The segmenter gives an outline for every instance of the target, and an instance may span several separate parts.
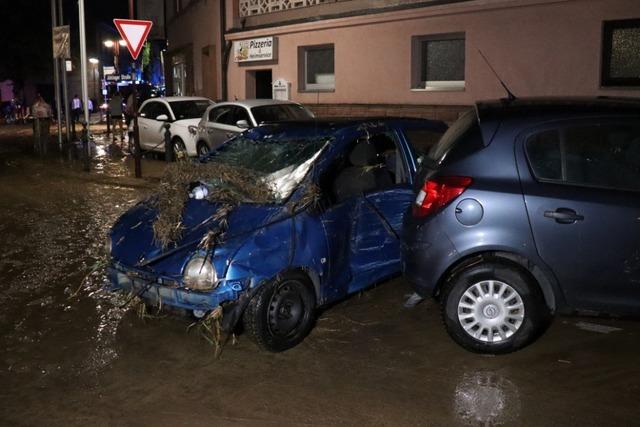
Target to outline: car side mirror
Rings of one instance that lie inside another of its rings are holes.
[[[236,122],[236,126],[242,129],[247,129],[250,127],[248,122],[246,121],[248,120],[239,120]]]
[[[156,117],[157,122],[158,121],[165,121],[163,122],[169,121],[169,117],[165,114],[162,114]]]

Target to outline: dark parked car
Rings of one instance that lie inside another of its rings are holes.
[[[640,314],[640,100],[622,99],[567,99],[563,100],[521,100],[480,103],[459,119],[422,159],[415,190],[417,194],[412,214],[406,215],[404,225],[403,274],[421,296],[439,298],[446,329],[456,342],[473,352],[504,353],[522,348],[542,333],[556,311],[577,311],[629,315]]]
[[[221,306],[230,324],[222,323],[228,333],[234,326],[233,319],[243,318],[245,329],[263,349],[280,352],[299,343],[312,327],[316,308],[336,301],[400,272],[399,235],[403,216],[414,200],[412,185],[416,167],[414,147],[409,143],[408,136],[425,144],[438,139],[447,128],[443,122],[414,119],[388,119],[384,120],[318,121],[260,126],[247,131],[214,150],[204,163],[190,165],[213,175],[192,173],[200,183],[178,186],[176,192],[184,192],[185,201],[182,217],[168,229],[183,228],[180,238],[164,246],[157,232],[160,217],[165,218],[162,199],[140,203],[122,216],[112,228],[107,241],[111,257],[110,280],[113,287],[133,292],[150,302],[186,309],[200,319]],[[205,241],[215,241],[215,245],[203,247]],[[171,199],[167,205],[181,206]]]

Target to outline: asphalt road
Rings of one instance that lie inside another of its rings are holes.
[[[100,150],[90,174],[82,172],[80,162],[56,155],[40,160],[28,152],[27,131],[15,126],[0,127],[0,414],[0,425],[173,425],[410,425],[443,426],[468,425],[566,426],[640,425],[640,366],[637,362],[640,348],[640,322],[569,317],[557,317],[548,332],[532,346],[512,355],[496,357],[473,355],[456,346],[444,332],[435,303],[428,301],[410,310],[401,306],[410,289],[401,278],[389,281],[322,312],[310,336],[300,346],[278,355],[262,352],[242,334],[237,344],[226,346],[220,358],[213,358],[213,348],[196,333],[186,333],[189,320],[172,316],[141,320],[132,311],[121,308],[124,299],[100,291],[105,277],[101,267],[103,235],[119,214],[153,189],[154,180],[132,180],[129,159],[110,157]],[[161,162],[147,162],[147,171],[161,171]]]

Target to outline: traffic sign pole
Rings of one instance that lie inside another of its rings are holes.
[[[135,166],[135,175],[137,178],[141,177],[141,154],[138,122],[137,77],[137,59],[144,45],[144,43],[153,25],[151,21],[134,20],[132,2],[130,1],[130,19],[114,19],[114,23],[119,33],[126,43],[129,51],[134,61],[132,77],[133,81],[133,110],[135,150],[134,156]]]

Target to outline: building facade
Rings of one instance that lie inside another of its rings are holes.
[[[170,49],[192,45],[185,55],[193,54],[193,93],[205,95],[205,81],[215,81],[217,90],[213,99],[222,98],[235,99],[276,96],[307,104],[319,115],[344,116],[373,115],[393,115],[435,117],[450,121],[475,101],[505,97],[506,93],[497,75],[517,97],[572,96],[640,96],[640,2],[633,0],[469,0],[463,1],[373,0],[226,0],[224,7],[212,0],[192,0],[184,15],[191,13],[190,23],[180,22],[180,16],[168,21]],[[215,65],[205,70],[203,57],[205,46],[212,46],[216,54]],[[226,28],[223,49],[218,28]],[[185,27],[194,28],[191,36]]]

